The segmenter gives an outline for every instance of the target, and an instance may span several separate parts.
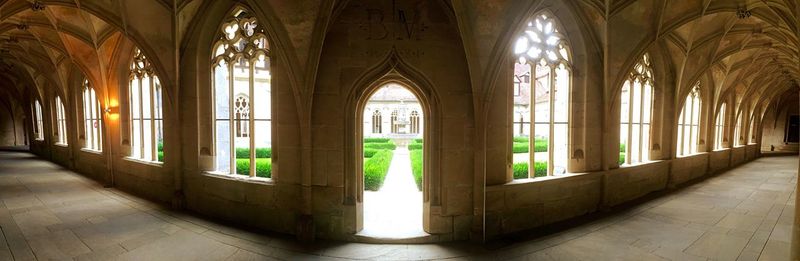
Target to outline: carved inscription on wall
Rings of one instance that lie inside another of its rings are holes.
[[[380,5],[364,7],[363,11],[367,19],[358,26],[365,31],[365,40],[422,40],[424,31],[428,28],[424,18],[427,12],[428,5],[428,1],[402,1],[390,0]],[[384,1],[375,1],[379,3]]]

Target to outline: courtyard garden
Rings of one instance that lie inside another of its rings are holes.
[[[389,169],[393,156],[393,151],[397,148],[393,141],[387,138],[365,138],[363,151],[364,153],[364,161],[363,165],[364,173],[364,190],[377,191],[382,187]]]

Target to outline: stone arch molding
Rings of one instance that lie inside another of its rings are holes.
[[[355,215],[346,217],[347,223],[356,222],[346,227],[353,229],[350,233],[356,233],[363,228],[363,155],[363,112],[370,97],[381,87],[390,83],[394,83],[404,86],[418,98],[423,111],[424,141],[423,176],[423,227],[425,231],[430,231],[431,209],[441,206],[441,174],[440,170],[441,124],[441,110],[440,99],[431,82],[422,72],[405,62],[394,46],[378,64],[368,69],[356,80],[347,96],[345,111],[345,174],[344,204],[346,208],[355,208],[355,211],[346,211]]]

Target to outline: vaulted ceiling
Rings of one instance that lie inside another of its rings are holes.
[[[756,103],[784,93],[800,84],[800,40],[798,34],[800,2],[791,0],[574,0],[575,12],[590,22],[584,28],[608,49],[607,64],[623,65],[640,55],[630,46],[663,46],[669,52],[678,90],[689,88],[702,77],[711,77],[715,85],[715,100],[733,93],[739,102],[745,100]],[[22,86],[37,88],[65,88],[72,70],[79,70],[99,84],[105,84],[118,46],[127,41],[135,42],[149,53],[156,52],[154,60],[161,58],[161,66],[167,73],[165,82],[175,78],[175,50],[195,11],[206,1],[196,0],[129,0],[107,1],[72,0],[37,1],[29,0],[0,0],[0,81],[0,89],[5,93],[23,93]],[[324,41],[324,37],[316,37],[312,34],[324,34],[328,19],[335,19],[337,9],[333,8],[325,15],[324,6],[344,6],[348,1],[271,1],[262,4],[290,10],[303,10],[305,15],[297,18],[295,12],[273,11],[287,30],[288,43],[294,45],[298,57],[314,56],[311,40]],[[505,5],[510,10],[513,6],[504,1],[472,0],[457,4],[443,0],[457,15],[471,13],[456,9],[467,6],[481,10],[472,12],[489,12]],[[461,17],[462,26],[478,27],[487,23],[479,18]],[[467,42],[477,40],[464,36],[465,46],[476,45]],[[490,55],[477,55],[467,59],[479,59]],[[303,68],[312,72],[314,64]],[[306,59],[298,59],[297,64],[304,64]],[[483,16],[496,19],[504,16]],[[611,79],[618,75],[606,75]],[[317,13],[318,17],[308,16]]]

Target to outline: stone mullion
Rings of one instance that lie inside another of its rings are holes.
[[[230,156],[229,154],[230,167],[229,174],[236,175],[235,134],[233,113],[234,103],[233,89],[234,87],[234,62],[227,63],[228,77],[228,95],[229,111],[228,115],[229,129],[229,146]]]
[[[550,91],[549,96],[549,122],[548,151],[547,176],[553,176],[554,162],[554,152],[553,154],[554,145],[555,105],[554,106],[556,88],[555,83],[556,74],[555,65],[551,65],[549,69],[550,69],[549,82],[550,86],[549,87]]]
[[[249,176],[254,177],[256,172],[255,141],[255,124],[254,101],[255,92],[254,85],[254,63],[253,59],[248,61],[249,85],[249,93],[248,100],[249,104],[248,109],[249,109],[248,126],[249,132],[248,134],[250,151],[250,161]]]

